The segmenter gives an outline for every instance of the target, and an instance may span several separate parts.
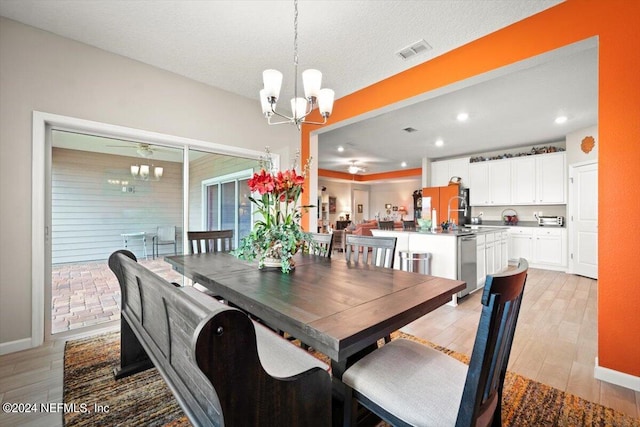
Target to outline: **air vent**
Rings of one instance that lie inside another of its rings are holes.
[[[398,56],[405,60],[418,54],[431,50],[432,47],[424,40],[420,40],[396,52]]]
[[[405,132],[410,133],[417,132],[417,129],[410,127],[408,127],[403,129]]]

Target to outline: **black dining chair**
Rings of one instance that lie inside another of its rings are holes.
[[[190,254],[194,254],[216,252],[230,252],[233,248],[233,230],[213,230],[209,231],[188,231],[187,235],[189,251]]]
[[[348,262],[362,262],[366,264],[372,264],[379,267],[393,268],[397,237],[365,236],[347,234],[345,240],[345,257]]]
[[[416,225],[415,220],[403,220],[402,222],[404,231],[416,231]]]
[[[521,258],[517,269],[499,274],[487,276],[482,297],[482,311],[469,366],[433,348],[405,339],[397,339],[365,356],[344,372],[342,379],[347,386],[346,406],[345,424],[355,420],[358,402],[393,426],[500,426],[503,384],[528,271],[528,262]]]
[[[378,221],[378,229],[385,230],[394,230],[394,221]]]
[[[188,231],[187,235],[189,254],[197,254],[223,252],[230,252],[233,248],[233,230],[211,230],[209,231]],[[196,288],[210,296],[211,296],[221,301],[225,301],[222,297],[211,292],[211,291],[196,283]]]
[[[309,233],[311,236],[311,243],[306,244],[305,251],[309,253],[322,256],[327,258],[331,257],[333,242],[333,238],[332,234],[324,233]]]

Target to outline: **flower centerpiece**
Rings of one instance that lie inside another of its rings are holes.
[[[311,235],[303,231],[300,225],[300,221],[303,211],[312,206],[298,206],[298,200],[303,191],[303,184],[310,165],[310,158],[305,164],[300,175],[296,170],[299,152],[290,170],[282,171],[275,171],[270,151],[267,146],[266,153],[259,161],[260,171],[253,174],[252,178],[247,183],[253,195],[248,198],[255,206],[254,214],[258,216],[252,231],[242,239],[237,250],[233,252],[238,258],[249,260],[258,259],[258,268],[271,267],[280,267],[283,273],[289,273],[294,266],[292,257],[302,246],[311,242]]]

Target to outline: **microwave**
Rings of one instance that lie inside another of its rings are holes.
[[[538,221],[538,225],[541,226],[560,226],[558,227],[564,226],[564,219],[566,219],[562,216],[539,216],[537,217]]]

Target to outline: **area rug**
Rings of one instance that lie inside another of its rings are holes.
[[[64,357],[64,402],[67,407],[64,416],[64,425],[70,427],[105,425],[114,426],[186,426],[190,425],[170,391],[156,370],[151,369],[117,381],[113,378],[113,369],[119,365],[119,333],[115,332],[89,338],[67,342]],[[640,420],[633,418],[600,405],[513,373],[508,373],[505,382],[503,405],[503,425],[516,427],[533,426],[563,426],[640,427]],[[392,338],[401,337],[417,341],[435,348],[467,363],[469,357],[403,333],[395,333]],[[320,359],[325,355],[317,354]]]

